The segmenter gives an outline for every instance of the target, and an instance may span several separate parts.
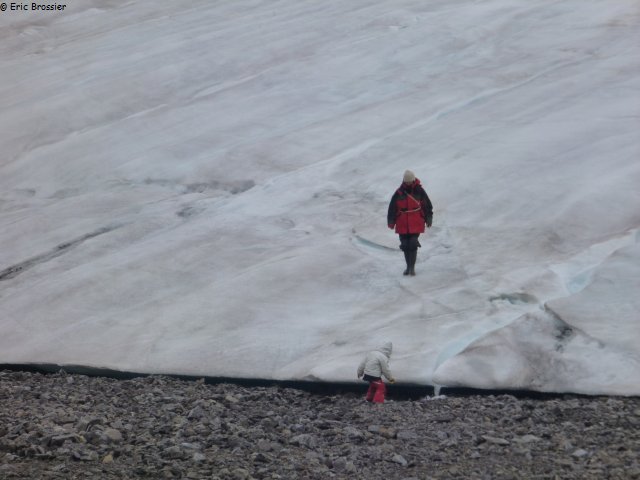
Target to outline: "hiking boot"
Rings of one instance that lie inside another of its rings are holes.
[[[406,251],[402,252],[404,253],[405,261],[407,266],[403,273],[404,276],[410,275],[411,267],[411,252]]]
[[[408,267],[407,269],[408,271],[408,275],[413,276],[415,276],[415,265],[417,258],[417,250],[416,250],[409,253]]]

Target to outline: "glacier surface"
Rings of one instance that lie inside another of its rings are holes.
[[[636,0],[611,2],[487,0],[298,1],[170,2],[71,0],[63,12],[3,12],[0,23],[0,363],[55,363],[141,372],[291,380],[355,381],[355,370],[364,352],[387,340],[395,343],[391,367],[398,381],[416,384],[623,395],[640,395],[640,55],[640,8]],[[396,235],[386,227],[386,207],[406,168],[416,171],[435,205],[434,225],[422,238],[415,278],[405,278]]]

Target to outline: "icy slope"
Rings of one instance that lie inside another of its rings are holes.
[[[0,363],[53,362],[139,371],[283,379],[353,380],[362,353],[384,340],[394,341],[392,368],[400,382],[618,394],[640,394],[640,301],[638,297],[640,204],[640,59],[638,55],[640,9],[636,0],[607,3],[487,1],[393,1],[176,2],[159,7],[148,2],[71,1],[64,12],[6,12],[0,15],[0,142]],[[386,206],[406,167],[417,172],[436,208],[433,228],[422,239],[415,279],[402,277],[403,262],[395,235],[386,228]]]

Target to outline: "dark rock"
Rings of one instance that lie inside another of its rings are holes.
[[[511,443],[507,440],[502,438],[490,436],[488,435],[482,435],[482,437],[486,442],[497,445],[505,446],[510,444]]]
[[[291,438],[289,441],[292,444],[298,445],[312,449],[318,448],[318,442],[317,438],[313,435],[309,434],[301,434]]]
[[[113,428],[107,428],[102,432],[104,436],[110,442],[115,443],[119,443],[123,441],[123,437],[120,431]]]
[[[408,441],[409,440],[414,440],[418,439],[418,435],[415,432],[407,430],[402,430],[397,433],[397,438],[400,440]]]
[[[640,478],[640,467],[636,456],[640,445],[639,420],[640,398],[594,398],[570,396],[542,400],[518,399],[510,395],[439,396],[437,401],[394,401],[372,408],[355,394],[323,396],[281,387],[243,387],[229,384],[217,385],[153,376],[120,381],[71,375],[34,375],[21,372],[0,372],[0,478],[12,479],[121,478],[253,479],[257,480],[343,478],[391,479],[516,478],[561,478],[569,480],[611,478]]]
[[[177,446],[172,446],[167,448],[162,452],[163,458],[171,460],[184,459],[188,457],[188,454],[184,450]]]

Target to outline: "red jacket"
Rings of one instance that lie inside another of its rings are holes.
[[[396,233],[401,234],[417,234],[425,232],[425,224],[430,227],[432,222],[433,208],[430,199],[417,178],[410,186],[403,183],[393,195],[390,202],[388,212],[388,225],[395,228]]]

